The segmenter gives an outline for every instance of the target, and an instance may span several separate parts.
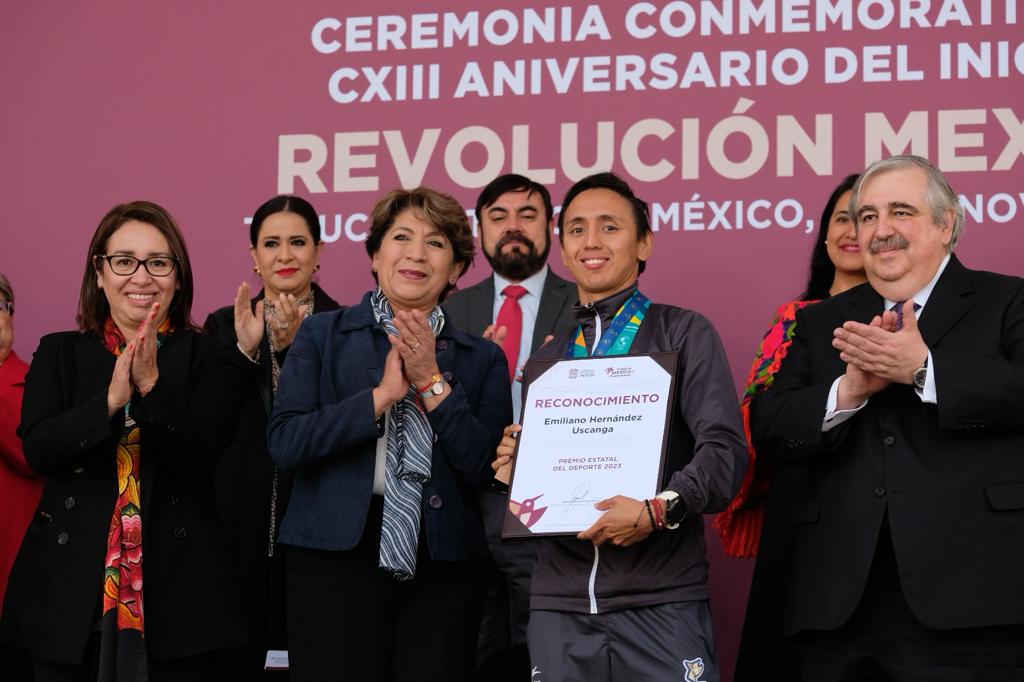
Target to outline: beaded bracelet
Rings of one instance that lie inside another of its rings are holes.
[[[652,532],[658,528],[652,508],[651,501],[645,499],[644,503],[651,525]]]

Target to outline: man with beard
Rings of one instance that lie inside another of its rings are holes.
[[[752,400],[751,430],[758,453],[807,466],[807,485],[791,503],[797,541],[783,629],[799,646],[804,680],[1024,680],[1024,542],[1024,279],[966,269],[952,252],[965,226],[961,203],[939,170],[920,156],[898,156],[871,164],[854,185],[850,205],[869,282],[798,312],[792,344],[771,388]]]
[[[494,273],[475,286],[450,294],[445,304],[446,314],[459,329],[498,340],[506,352],[511,373],[514,416],[520,415],[522,368],[529,356],[551,336],[570,330],[575,323],[572,311],[576,287],[552,273],[547,265],[553,227],[553,208],[547,188],[521,175],[505,174],[492,181],[480,192],[475,209],[482,250]],[[497,680],[503,679],[530,680],[525,636],[529,610],[529,582],[535,549],[529,544],[501,545],[501,528],[508,495],[497,483],[495,489],[482,494],[481,505],[495,568],[493,584],[485,608],[479,647],[480,679]]]

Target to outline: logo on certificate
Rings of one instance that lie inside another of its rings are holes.
[[[548,507],[536,507],[535,503],[543,494],[531,498],[527,499],[522,502],[517,502],[513,500],[509,499],[509,509],[513,515],[517,517],[522,522],[527,529],[539,521]]]

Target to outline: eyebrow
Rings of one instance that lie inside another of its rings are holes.
[[[123,255],[136,256],[136,252],[134,250],[126,249],[119,249],[107,255]],[[162,256],[167,257],[173,257],[171,253],[157,251],[159,252],[149,252],[146,257],[148,258],[153,257],[158,257]]]
[[[623,222],[623,217],[612,214],[603,213],[596,216],[579,215],[570,217],[567,222],[572,223],[592,217],[594,219],[598,221],[609,221],[617,223]]]
[[[443,231],[438,228],[432,226],[424,235],[426,237],[439,236],[447,240],[447,237]],[[409,234],[413,234],[413,229],[403,225],[394,225],[391,229],[396,231],[400,230]]]
[[[901,209],[908,210],[916,214],[921,211],[915,206],[904,201],[895,200],[887,203],[885,206],[890,212],[896,209]],[[878,212],[878,209],[872,205],[868,204],[860,207],[857,211],[857,216],[861,216],[864,212],[869,211]]]
[[[531,204],[524,204],[514,208],[514,211],[518,214],[528,212],[539,213],[539,208]],[[509,213],[507,208],[500,206],[492,206],[487,209],[488,216],[494,213],[500,213],[505,214]]]
[[[279,235],[275,234],[268,234],[260,237],[259,241],[265,241],[269,239],[274,239],[279,240],[283,238]],[[288,237],[288,239],[307,239],[310,237],[308,235],[298,234],[293,234]]]

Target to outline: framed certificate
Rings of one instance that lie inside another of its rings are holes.
[[[643,355],[605,356],[549,361],[529,361],[525,369],[522,427],[516,447],[502,537],[512,539],[547,536],[573,536],[591,526],[603,512],[593,508],[595,503],[618,494],[640,499],[652,498],[658,491],[664,468],[670,419],[674,406],[677,352],[666,352]]]

